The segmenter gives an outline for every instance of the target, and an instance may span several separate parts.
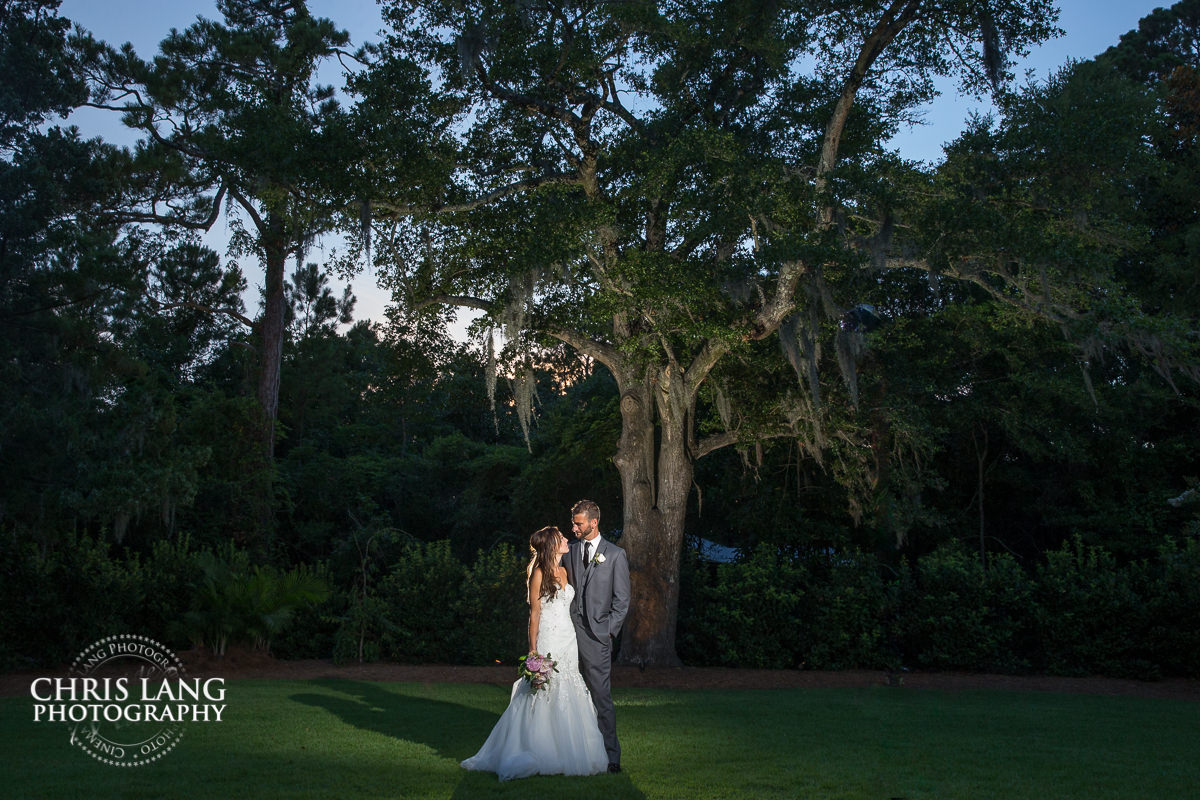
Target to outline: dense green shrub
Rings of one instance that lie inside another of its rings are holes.
[[[389,623],[381,636],[381,652],[388,660],[411,663],[454,663],[466,648],[457,611],[458,603],[466,581],[467,567],[451,553],[449,540],[428,543],[413,542],[404,549],[401,556],[381,583],[378,596],[383,603],[380,610],[387,615]]]
[[[1194,678],[1200,677],[1200,541],[1192,539],[1180,546],[1168,541],[1161,547],[1157,558],[1145,572],[1145,583],[1142,590],[1146,599],[1147,626],[1144,635],[1146,657],[1166,673]]]
[[[1145,639],[1150,620],[1145,598],[1138,595],[1139,573],[1146,565],[1137,563],[1120,568],[1111,554],[1101,548],[1086,545],[1078,537],[1048,555],[1046,562],[1036,573],[1033,613],[1044,662],[1040,665],[1050,674],[1071,675],[1101,674],[1128,677],[1155,677],[1159,666],[1151,662]]]
[[[688,606],[681,610],[687,617],[687,655],[702,657],[704,663],[728,666],[768,668],[794,668],[799,666],[809,648],[808,638],[809,624],[804,611],[810,576],[805,566],[768,544],[755,549],[744,560],[716,565],[713,583],[692,589]]]
[[[68,535],[60,547],[43,548],[32,542],[21,542],[10,534],[2,536],[0,559],[4,572],[0,593],[0,661],[6,669],[63,664],[92,642],[104,636],[126,631],[146,596],[144,573],[138,559],[116,560],[110,556],[106,545],[86,535]]]
[[[187,633],[176,625],[192,604],[194,595],[201,581],[202,571],[189,537],[183,536],[174,541],[160,540],[154,543],[149,554],[142,561],[140,576],[143,600],[130,616],[128,628],[131,632],[154,632],[164,644],[176,650],[186,648],[189,644]]]
[[[340,554],[341,587],[295,625],[277,654],[293,657],[331,657],[339,663],[384,659],[413,663],[457,663],[488,664],[511,661],[525,649],[526,614],[524,560],[505,542],[479,553],[469,567],[455,556],[448,540],[426,543],[394,530],[381,530],[360,538],[355,546]],[[297,640],[297,631],[312,631],[326,647],[320,651],[312,641]]]
[[[1200,667],[1200,542],[1166,543],[1154,559],[1121,565],[1111,553],[1076,541],[1048,555],[1045,563],[1029,571],[1008,554],[990,554],[986,568],[974,554],[958,546],[946,546],[891,575],[882,574],[874,556],[857,552],[790,554],[765,544],[734,564],[711,564],[687,549],[682,560],[678,652],[686,664],[849,669],[912,668],[1021,673],[1036,671],[1075,675],[1092,674],[1152,678],[1161,674],[1197,676]]]
[[[825,564],[813,567],[814,579],[810,583],[807,614],[809,650],[802,663],[806,668],[832,670],[859,668],[888,668],[894,660],[886,648],[887,622],[892,592],[881,576],[876,559],[854,548],[825,558]]]
[[[685,546],[681,555],[680,572],[680,592],[678,604],[676,643],[677,653],[684,663],[694,665],[706,664],[710,662],[711,639],[700,622],[706,611],[704,605],[710,596],[708,587],[715,577],[715,565],[702,557],[695,546]]]
[[[192,643],[219,655],[224,654],[229,643],[247,643],[262,651],[269,651],[272,639],[285,630],[299,610],[307,610],[326,599],[329,593],[324,579],[306,565],[301,564],[284,573],[270,566],[252,565],[247,553],[226,544],[217,554],[206,550],[194,555],[201,574],[192,596],[192,604],[173,629],[183,631]]]
[[[467,566],[453,556],[449,542],[445,540],[431,543],[410,542],[380,584],[377,594],[364,601],[380,618],[370,628],[377,632],[380,652],[389,660],[414,663],[457,663],[488,664],[511,661],[527,648],[524,561],[506,543],[478,552],[473,565]],[[349,647],[349,640],[343,634],[341,648]]]
[[[286,660],[303,659],[327,659],[334,653],[336,637],[343,626],[343,620],[348,603],[348,594],[331,589],[323,601],[316,603],[297,613],[291,623],[271,642],[271,654],[277,658]],[[326,568],[322,563],[313,571],[325,581],[327,586],[333,587]],[[377,644],[374,658],[365,660],[378,660]]]
[[[334,549],[329,570],[338,589],[318,612],[320,618],[309,625],[324,627],[330,625],[330,646],[316,658],[331,654],[336,663],[377,661],[382,657],[382,639],[384,634],[395,630],[387,604],[380,595],[380,588],[388,573],[389,566],[406,560],[410,549],[419,544],[417,540],[401,530],[385,526],[361,529],[342,539]]]
[[[1022,649],[1028,642],[1029,613],[1032,589],[1030,580],[1014,559],[1006,554],[993,555],[988,566],[982,565],[978,556],[952,545],[945,546],[921,559],[916,565],[907,569],[900,582],[900,602],[894,623],[897,636],[910,663],[922,668],[1009,672],[1028,670],[1027,654]]]
[[[474,563],[469,569],[459,597],[456,609],[462,636],[458,661],[462,663],[477,664],[511,663],[528,649],[527,630],[528,608],[525,586],[526,581],[525,562],[508,544],[500,544],[488,551],[480,551]]]

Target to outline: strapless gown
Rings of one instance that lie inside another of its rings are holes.
[[[588,775],[606,772],[608,760],[592,700],[579,670],[576,635],[569,611],[575,590],[569,585],[549,598],[542,598],[537,647],[539,653],[548,654],[555,660],[558,671],[551,675],[548,687],[534,694],[525,680],[519,679],[514,683],[509,704],[478,753],[460,763],[465,769],[495,772],[501,781],[541,774]]]

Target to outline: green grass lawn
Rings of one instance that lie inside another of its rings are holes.
[[[156,763],[131,769],[103,765],[70,745],[65,724],[33,723],[31,698],[0,699],[0,751],[5,773],[0,796],[17,798],[290,797],[331,798],[772,798],[1088,798],[1191,798],[1200,793],[1200,704],[1194,702],[1000,691],[944,692],[889,688],[817,690],[689,691],[616,690],[624,773],[586,778],[540,777],[500,784],[493,775],[463,771],[457,762],[476,752],[508,701],[508,689],[482,685],[369,683],[341,680],[228,682],[224,722],[189,725],[179,747]]]

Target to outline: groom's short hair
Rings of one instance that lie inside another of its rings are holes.
[[[600,520],[600,510],[597,504],[592,501],[584,499],[577,502],[572,509],[572,516],[580,514],[585,514],[588,519],[595,520]]]

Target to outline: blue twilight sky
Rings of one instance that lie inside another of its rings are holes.
[[[63,0],[59,13],[113,44],[130,42],[141,57],[153,56],[158,44],[172,28],[184,29],[199,17],[218,17],[214,0]],[[1155,8],[1170,4],[1148,0],[1060,0],[1060,26],[1066,34],[1043,45],[1017,64],[1015,72],[1019,77],[1028,69],[1041,80],[1070,59],[1089,59],[1116,42],[1120,35],[1136,27],[1139,20]],[[971,112],[988,110],[989,104],[974,99],[956,97],[953,85],[945,84],[943,94],[924,110],[925,124],[900,133],[892,142],[905,158],[931,161],[941,159],[942,145],[956,137]],[[351,34],[353,46],[378,39],[382,23],[377,0],[308,0],[313,15],[327,17]],[[133,139],[122,127],[116,114],[87,109],[75,113],[68,122],[78,125],[85,135],[99,135],[115,143],[129,143]],[[389,300],[387,293],[377,288],[372,274],[362,273],[351,283],[358,300],[355,317],[379,319]],[[205,238],[208,244],[223,253],[229,232],[222,220]],[[321,77],[323,83],[339,85],[338,65],[334,62]],[[256,274],[249,263],[243,268],[253,288]],[[253,289],[246,299],[248,308],[255,309],[257,296]],[[322,257],[320,249],[309,257],[319,261]]]

